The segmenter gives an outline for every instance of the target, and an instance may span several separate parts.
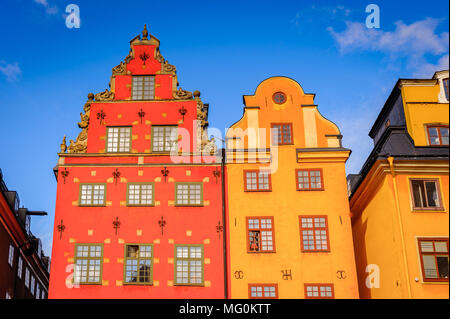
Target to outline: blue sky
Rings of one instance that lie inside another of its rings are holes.
[[[56,183],[52,170],[57,161],[57,153],[63,136],[75,139],[80,130],[77,125],[87,94],[101,92],[107,88],[112,68],[125,58],[129,50],[129,42],[147,24],[149,32],[161,40],[161,54],[176,67],[180,86],[189,91],[200,90],[203,102],[210,103],[210,125],[223,131],[242,116],[242,95],[253,93],[257,85],[267,77],[281,75],[296,79],[308,93],[315,93],[320,112],[340,127],[344,146],[354,150],[347,164],[347,173],[357,173],[373,146],[367,134],[397,79],[412,77],[431,77],[435,71],[448,68],[449,8],[447,1],[314,1],[184,1],[174,0],[170,1],[36,0],[8,0],[0,2],[0,146],[0,167],[9,188],[18,191],[23,205],[34,210],[47,210],[49,217],[33,217],[32,232],[43,239],[45,253],[50,254],[56,192]],[[68,29],[65,24],[65,8],[72,2],[80,7],[81,25],[80,29]],[[380,7],[380,29],[365,28],[366,13],[364,9],[371,2]]]

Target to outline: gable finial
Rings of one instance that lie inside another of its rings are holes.
[[[144,24],[144,28],[142,32],[142,39],[144,40],[148,40],[148,31],[146,25],[147,24]]]

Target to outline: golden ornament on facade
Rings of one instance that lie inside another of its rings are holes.
[[[65,153],[67,149],[66,142],[66,135],[64,135],[63,139],[60,145],[61,153]]]
[[[186,91],[184,89],[183,91],[181,87],[179,89],[174,92],[174,96],[172,96],[176,99],[192,99],[192,92]]]
[[[79,135],[78,136],[75,142],[72,140],[70,140],[70,144],[68,148],[68,153],[85,153],[87,149],[87,141],[88,139],[87,128],[83,128]]]
[[[164,61],[163,65],[162,63],[162,71],[164,72],[173,73],[171,72],[176,72],[176,67],[170,64],[169,65],[167,61]]]
[[[95,94],[95,100],[98,101],[109,101],[113,100],[115,95],[114,92],[111,92],[107,89],[103,92]]]
[[[125,75],[126,73],[126,66],[124,62],[120,62],[120,64],[116,66],[112,69],[112,74],[113,76],[118,75]]]

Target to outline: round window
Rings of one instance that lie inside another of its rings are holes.
[[[278,104],[282,104],[286,102],[286,95],[284,93],[280,92],[276,92],[273,96],[273,101]]]

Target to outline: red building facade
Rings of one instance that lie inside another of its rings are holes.
[[[158,39],[148,33],[146,26],[141,34],[130,41],[130,52],[124,61],[112,69],[110,89],[98,94],[89,94],[79,124],[81,131],[76,140],[70,140],[68,147],[64,136],[58,163],[54,170],[58,179],[49,298],[226,298],[226,285],[224,275],[224,193],[222,185],[223,167],[213,140],[207,138],[208,105],[202,102],[198,90],[192,93],[179,87],[175,68],[160,55]]]

